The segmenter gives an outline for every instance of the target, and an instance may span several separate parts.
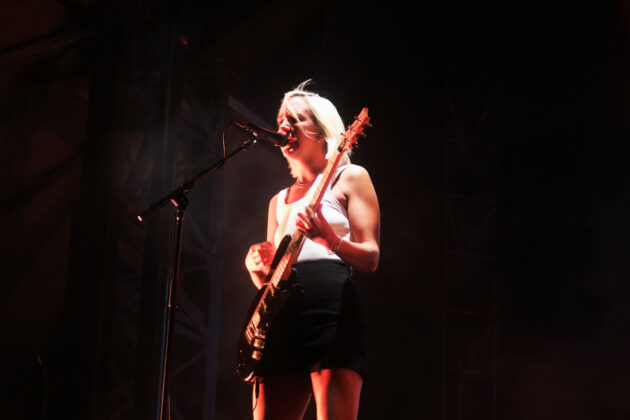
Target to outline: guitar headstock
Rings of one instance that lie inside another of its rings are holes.
[[[338,150],[340,154],[346,151],[355,146],[359,136],[365,136],[364,132],[365,126],[371,126],[370,122],[370,118],[368,115],[368,108],[364,107],[361,111],[359,115],[355,117],[355,121],[348,127],[348,129],[342,138]]]

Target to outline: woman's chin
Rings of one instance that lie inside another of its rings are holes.
[[[299,146],[297,142],[293,142],[281,148],[283,154],[286,156],[290,156],[294,154],[297,150]]]

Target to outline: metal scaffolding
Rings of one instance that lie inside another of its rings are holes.
[[[467,11],[455,10],[445,56],[445,135],[443,153],[443,321],[442,366],[442,420],[496,419],[497,370],[497,283],[499,274],[497,256],[498,141],[500,129],[497,116],[498,89],[493,70],[492,45],[469,29],[474,25],[485,25],[483,18]]]

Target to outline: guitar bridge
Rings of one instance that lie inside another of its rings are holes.
[[[262,334],[260,329],[257,329],[256,333],[253,340],[252,345],[253,349],[252,354],[252,358],[256,360],[260,360],[262,356],[262,351],[264,348],[266,335]]]

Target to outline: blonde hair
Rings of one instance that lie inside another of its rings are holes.
[[[342,119],[333,103],[329,100],[315,93],[305,89],[308,84],[312,82],[310,78],[300,84],[292,90],[285,93],[283,98],[282,103],[291,114],[297,119],[297,115],[290,105],[288,100],[295,97],[299,97],[304,100],[312,114],[314,123],[316,127],[320,128],[326,140],[327,148],[326,158],[328,159],[339,145],[346,130]],[[344,153],[340,160],[340,165],[350,164],[350,149]]]

